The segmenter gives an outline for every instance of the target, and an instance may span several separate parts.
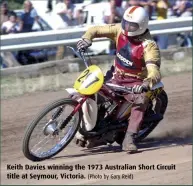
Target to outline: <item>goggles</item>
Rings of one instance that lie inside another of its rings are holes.
[[[127,32],[134,32],[138,30],[139,29],[139,25],[137,23],[129,22],[124,19],[122,19],[122,24],[121,22],[122,26],[122,29]]]

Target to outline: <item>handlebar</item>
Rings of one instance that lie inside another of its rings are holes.
[[[124,93],[134,93],[133,88],[134,87],[128,87],[117,85],[111,83],[107,83],[104,85],[106,85],[112,89],[114,89],[116,91],[120,91]],[[85,50],[78,50],[76,51],[73,47],[67,46],[67,48],[71,49],[75,55],[84,61],[86,67],[88,68],[89,64],[87,60],[86,59],[84,53],[85,55]],[[148,92],[148,90],[149,89],[145,88],[141,91],[144,92]]]
[[[73,47],[67,46],[67,48],[71,49],[75,55],[84,61],[86,67],[88,68],[89,64],[87,60],[86,59],[84,53],[85,55],[85,50],[78,50],[76,51]]]
[[[130,93],[128,94],[134,93],[133,88],[134,87],[130,87],[122,86],[110,83],[108,83],[104,84],[115,91],[119,91],[125,93]],[[141,91],[143,92],[147,92],[150,91],[146,88],[145,88]]]

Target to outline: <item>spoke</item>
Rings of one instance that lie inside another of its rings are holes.
[[[46,145],[50,140],[49,138],[46,142],[46,143],[43,144]]]
[[[37,152],[43,147],[40,147],[34,151],[32,151],[35,155],[36,153]]]
[[[50,135],[46,137],[33,147],[33,148],[38,145],[38,144],[42,142],[46,139],[49,139],[43,144],[44,146],[42,147],[39,147],[36,151],[35,149],[34,153],[38,151],[38,150],[43,148],[44,147],[45,147],[46,143],[47,144],[51,139],[47,137],[51,136]],[[52,136],[50,137],[52,138]]]
[[[46,139],[50,136],[49,135],[45,137],[40,141],[36,144],[34,145],[36,146],[33,146],[31,150],[35,147],[37,146],[41,143]],[[42,148],[41,146],[40,148]],[[39,149],[39,148],[38,147],[38,149]]]
[[[67,135],[66,133],[64,137],[61,141],[61,143],[65,142],[69,137],[71,134],[71,130],[74,128],[71,126],[68,132],[67,131]]]
[[[50,134],[46,136],[43,134],[42,129],[44,129],[45,124],[45,122],[47,126],[53,120],[51,116],[52,116],[53,112],[56,112],[56,110],[52,110],[51,112],[47,113],[44,117],[36,127],[37,128],[33,131],[35,132],[32,139],[31,146],[32,146],[31,151],[32,152],[38,156],[48,156],[48,155],[58,151],[69,139],[74,131],[77,124],[78,119],[79,115],[74,115],[70,121],[67,124],[63,130],[59,130],[57,134],[56,132],[55,135]],[[63,112],[56,118],[57,124],[58,126],[59,124],[59,123],[67,117],[69,116],[72,111],[65,106],[64,105]]]
[[[57,143],[59,143],[61,138],[59,135],[55,135],[54,138],[55,138]]]

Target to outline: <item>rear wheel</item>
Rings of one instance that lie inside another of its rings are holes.
[[[166,93],[163,89],[162,91],[157,97],[155,101],[155,106],[153,110],[153,114],[159,113],[158,114],[164,115],[165,112],[167,107],[168,102],[168,98]],[[148,136],[155,128],[158,124],[160,122],[152,122],[150,123],[146,123],[143,127],[143,123],[142,125],[142,129],[140,130],[135,138],[135,141],[138,142],[142,140]],[[116,137],[115,141],[119,144],[121,145],[124,139],[125,133],[125,131],[121,132],[119,132],[116,136]]]
[[[82,116],[82,112],[81,109],[75,112],[75,108],[77,107],[78,103],[77,101],[70,99],[62,99],[57,101],[56,101],[47,106],[44,110],[39,113],[36,118],[31,122],[27,128],[23,141],[23,152],[26,158],[32,161],[41,161],[50,158],[54,156],[64,149],[71,141],[79,128]],[[64,124],[62,129],[60,130],[62,123]]]
[[[154,110],[153,108],[153,110],[154,114],[161,114],[163,116],[167,108],[168,102],[168,98],[166,93],[163,89],[162,91],[157,97],[155,100]],[[155,128],[159,123],[159,121],[155,121],[157,122],[153,122],[145,124],[145,128],[144,126],[143,129],[139,131],[137,136],[136,137],[136,141],[138,142],[142,140],[148,136]]]

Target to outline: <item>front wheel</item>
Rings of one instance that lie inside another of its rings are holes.
[[[41,161],[50,158],[54,156],[64,149],[71,141],[79,128],[82,117],[82,112],[81,108],[77,111],[78,102],[74,100],[70,99],[61,99],[54,102],[47,106],[44,110],[40,112],[37,116],[29,125],[26,130],[25,135],[23,141],[23,152],[26,158],[32,161]]]

